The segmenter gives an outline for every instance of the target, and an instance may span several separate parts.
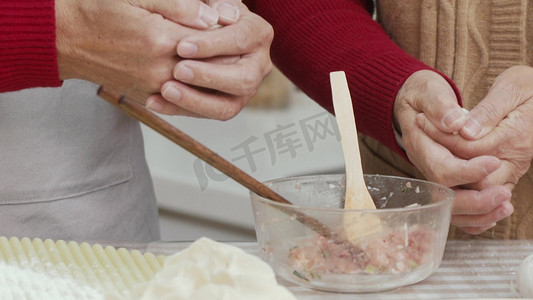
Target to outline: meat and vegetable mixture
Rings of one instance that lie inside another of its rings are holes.
[[[391,229],[381,232],[379,236],[373,235],[360,241],[356,246],[362,249],[365,254],[363,259],[354,259],[347,249],[330,241],[321,235],[317,235],[291,248],[289,252],[289,262],[294,270],[293,275],[307,281],[318,279],[327,274],[339,274],[354,273],[371,275],[385,273],[397,274],[406,273],[426,263],[431,261],[431,251],[435,236],[434,232],[423,227],[417,225],[401,228]]]

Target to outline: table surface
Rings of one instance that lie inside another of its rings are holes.
[[[501,298],[517,298],[517,294],[513,292],[512,283],[515,279],[520,263],[529,255],[533,253],[533,241],[515,240],[485,240],[455,241],[448,241],[443,260],[439,268],[429,277],[425,280],[416,284],[384,293],[355,294],[341,293],[329,293],[307,289],[280,279],[279,282],[285,286],[299,299],[333,299],[436,299]],[[169,255],[177,252],[189,246],[192,242],[156,242],[148,245],[146,250],[156,254]],[[253,255],[259,255],[257,244],[253,242],[229,242],[227,243],[238,247]]]

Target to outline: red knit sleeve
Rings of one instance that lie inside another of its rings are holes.
[[[430,68],[407,54],[394,43],[378,23],[373,20],[370,12],[372,8],[371,1],[347,0],[250,0],[245,2],[251,9],[272,24],[275,33],[271,53],[273,61],[280,70],[304,92],[326,109],[333,113],[329,76],[330,71],[346,71],[354,105],[358,129],[361,133],[374,137],[386,146],[407,158],[405,154],[396,142],[392,125],[393,105],[396,94],[406,79],[416,71]]]
[[[1,0],[0,6],[0,92],[12,91],[32,87],[53,87],[61,85],[61,81],[59,80],[55,39],[55,13],[54,0]]]

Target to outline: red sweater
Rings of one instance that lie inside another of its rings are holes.
[[[361,133],[374,137],[389,148],[406,157],[396,142],[392,125],[393,105],[396,94],[406,79],[416,71],[430,68],[407,54],[393,42],[379,24],[372,19],[371,12],[373,8],[372,1],[354,0],[244,0],[249,8],[272,24],[275,33],[271,53],[273,61],[278,68],[307,95],[333,114],[329,75],[331,71],[346,71],[354,106],[358,129]],[[455,85],[447,78],[455,89]]]
[[[62,85],[58,74],[57,56],[55,42],[55,5],[54,0],[0,0],[0,92],[12,91],[32,87],[54,87]]]

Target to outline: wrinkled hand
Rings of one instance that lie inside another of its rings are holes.
[[[455,154],[464,158],[473,157],[481,155],[492,155],[501,159],[502,166],[479,183],[480,187],[502,184],[511,190],[518,181],[529,169],[533,155],[533,87],[531,83],[533,79],[533,68],[522,66],[517,66],[508,69],[498,76],[485,98],[471,110],[464,126],[460,131],[460,135],[452,136],[443,134],[428,122],[421,117],[420,123],[425,132],[431,136],[434,140],[450,149]]]
[[[159,92],[163,83],[172,79],[173,68],[179,61],[176,51],[176,44],[185,37],[192,35],[217,23],[218,19],[217,11],[204,3],[196,0],[96,0],[92,1],[74,0],[56,0],[56,29],[59,72],[61,80],[73,78],[84,79],[107,87],[143,103],[152,94]]]
[[[466,121],[466,115],[458,104],[455,93],[445,79],[438,74],[431,71],[418,71],[409,77],[400,90],[395,101],[394,110],[395,119],[400,127],[405,150],[409,158],[428,180],[434,181],[447,186],[455,186],[475,182],[484,177],[499,167],[500,162],[497,158],[489,156],[482,156],[469,159],[462,159],[456,156],[448,149],[437,143],[416,124],[416,116],[422,112],[443,134],[451,134],[461,129]]]
[[[438,74],[431,71],[418,71],[409,77],[400,90],[395,101],[394,114],[397,125],[401,129],[402,137],[406,153],[415,166],[420,170],[427,179],[453,188],[456,193],[453,211],[452,224],[471,234],[478,234],[494,226],[497,221],[508,215],[508,205],[511,194],[505,187],[498,185],[477,190],[472,188],[464,187],[469,184],[481,181],[500,167],[501,163],[497,157],[489,155],[483,155],[464,157],[459,157],[444,144],[434,139],[432,134],[427,134],[417,123],[417,116],[424,116],[425,120],[432,125],[434,130],[439,132],[443,135],[452,136],[464,126],[466,121],[466,115],[458,104],[456,95],[446,80]]]
[[[176,115],[184,115],[223,120],[230,119],[238,113],[256,93],[260,83],[272,71],[272,64],[269,51],[273,36],[273,29],[266,21],[251,12],[240,1],[231,0],[239,10],[239,17],[237,22],[216,29],[203,31],[180,40],[177,49],[178,54],[183,60],[179,61],[173,71],[175,80],[166,82],[161,89],[163,98],[158,96],[151,96],[147,102],[148,108],[161,113]],[[226,24],[231,23],[231,18],[224,18]],[[226,0],[225,10],[230,0]],[[220,6],[216,6],[222,16]]]

